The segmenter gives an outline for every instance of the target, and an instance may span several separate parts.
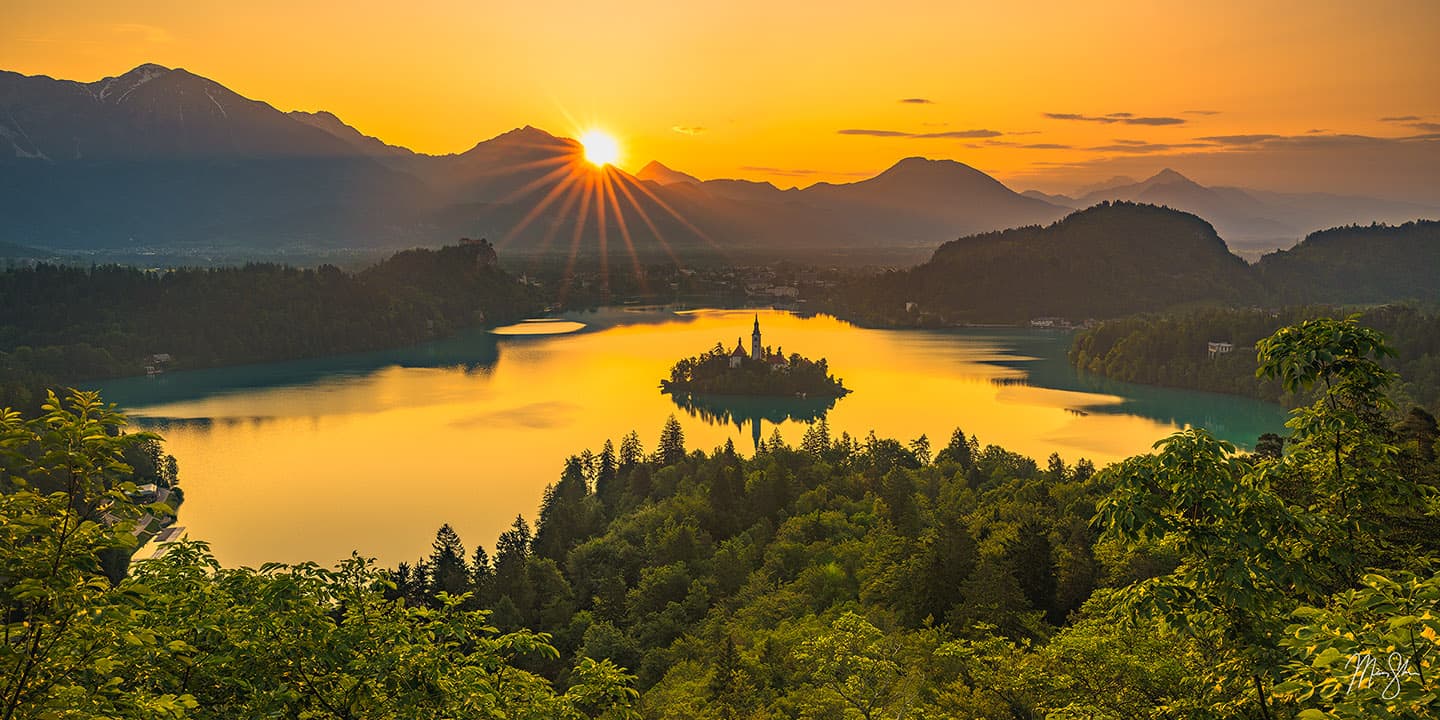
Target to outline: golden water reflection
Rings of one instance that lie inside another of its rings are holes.
[[[390,564],[422,555],[440,523],[451,523],[470,546],[492,542],[519,512],[532,519],[544,487],[557,477],[566,456],[637,430],[650,449],[667,415],[680,418],[690,448],[713,449],[729,439],[748,454],[757,428],[682,410],[656,387],[673,361],[749,334],[754,311],[713,310],[681,314],[659,311],[587,319],[584,332],[489,338],[491,357],[440,367],[386,365],[377,369],[307,375],[303,381],[220,389],[226,371],[210,371],[218,386],[167,399],[137,378],[112,384],[132,416],[160,430],[180,464],[186,495],[181,522],[194,538],[208,540],[225,564],[312,560],[330,564],[356,550]],[[1175,421],[1112,411],[1124,396],[1025,385],[1013,338],[1002,335],[864,330],[830,318],[761,311],[765,343],[828,361],[852,392],[827,412],[832,432],[863,436],[869,431],[907,441],[926,433],[938,449],[957,425],[989,442],[1039,458],[1058,451],[1069,463],[1084,456],[1101,465],[1143,450],[1176,427]],[[805,423],[788,419],[777,426],[789,443],[799,443]],[[448,363],[468,351],[459,344],[433,362]],[[1219,425],[1252,406],[1219,409]],[[764,437],[772,432],[771,421],[761,419]]]

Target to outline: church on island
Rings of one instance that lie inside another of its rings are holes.
[[[766,354],[762,344],[762,337],[757,314],[755,318],[751,339],[751,347],[747,354],[743,344],[743,339],[737,337],[737,344],[734,350],[729,356],[729,364],[732,369],[739,369],[747,359],[756,362],[763,362],[770,365],[773,370],[785,367],[789,362],[781,352]]]
[[[831,375],[826,359],[811,360],[796,354],[787,355],[778,347],[772,351],[764,345],[757,313],[755,317],[748,351],[742,339],[738,339],[733,351],[727,350],[723,343],[718,343],[709,351],[677,361],[671,369],[669,377],[660,381],[661,392],[683,394],[814,398],[821,397],[839,397],[849,393],[842,381]]]

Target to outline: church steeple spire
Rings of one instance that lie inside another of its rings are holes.
[[[751,355],[751,360],[759,361],[763,359],[762,354],[761,332],[758,321],[758,312],[755,316],[754,327],[752,334]]]

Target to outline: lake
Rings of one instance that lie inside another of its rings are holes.
[[[833,434],[876,434],[906,441],[926,434],[938,451],[957,425],[980,440],[1043,460],[1053,451],[1071,463],[1083,456],[1100,465],[1143,451],[1179,426],[1201,426],[1246,447],[1262,432],[1283,430],[1284,413],[1278,406],[1236,397],[1132,385],[1079,376],[1065,361],[1069,334],[1036,330],[876,330],[859,328],[827,316],[804,317],[780,311],[758,312],[765,343],[813,358],[823,358],[853,392],[835,402],[704,399],[680,403],[657,390],[673,361],[743,337],[748,349],[754,310],[675,311],[658,308],[612,308],[460,336],[399,350],[123,379],[99,384],[106,400],[119,403],[140,426],[160,432],[178,462],[186,498],[180,519],[192,539],[207,540],[222,563],[253,565],[268,561],[333,563],[356,551],[389,565],[426,555],[438,525],[450,522],[469,546],[492,544],[518,513],[533,519],[544,488],[558,477],[566,457],[637,430],[650,451],[670,413],[681,420],[688,447],[712,450],[730,439],[745,453],[777,429],[790,444],[798,444],[809,420],[825,412]]]

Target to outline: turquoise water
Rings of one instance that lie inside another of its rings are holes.
[[[790,444],[798,443],[808,423],[824,414],[834,434],[877,434],[908,441],[925,433],[938,448],[957,426],[981,439],[1041,459],[1056,451],[1070,463],[1083,456],[1101,465],[1141,451],[1179,427],[1195,424],[1246,447],[1262,432],[1283,430],[1284,412],[1277,406],[1236,397],[1125,384],[1078,376],[1064,360],[1068,335],[1028,330],[887,331],[858,328],[832,318],[760,311],[765,344],[827,361],[854,393],[835,400],[770,400],[750,398],[672,398],[657,389],[673,361],[750,334],[754,311],[616,308],[495,332],[474,331],[446,340],[390,351],[131,378],[101,384],[105,398],[124,407],[139,424],[162,433],[180,464],[186,499],[181,521],[192,538],[207,540],[226,564],[313,560],[329,564],[356,550],[390,564],[420,556],[440,524],[449,521],[469,544],[490,544],[518,513],[532,518],[544,488],[556,479],[566,457],[636,430],[651,448],[667,415],[678,416],[690,447],[710,450],[732,440],[745,453],[777,429]]]

